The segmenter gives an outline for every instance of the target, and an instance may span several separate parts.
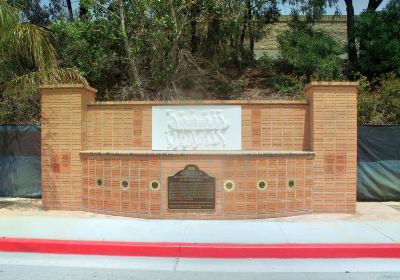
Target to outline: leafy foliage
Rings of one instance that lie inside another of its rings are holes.
[[[187,88],[188,82],[197,87],[204,82],[204,72],[212,75],[216,88],[211,89],[210,94],[231,98],[239,95],[228,92],[237,92],[236,86],[240,81],[231,80],[226,74],[226,69],[232,67],[242,68],[254,62],[253,55],[249,50],[250,45],[246,46],[246,42],[251,37],[255,40],[260,36],[264,25],[270,22],[277,14],[276,1],[251,1],[252,17],[249,21],[245,4],[239,1],[229,1],[225,3],[219,0],[205,1],[180,0],[162,1],[136,1],[134,5],[128,1],[124,1],[126,16],[126,33],[131,57],[135,59],[140,76],[146,92],[145,98],[151,99],[160,97],[159,92],[176,91],[165,95],[178,97],[179,88]],[[64,67],[76,67],[88,80],[90,84],[99,89],[99,99],[113,98],[126,99],[139,98],[129,86],[127,72],[128,55],[124,51],[122,47],[124,39],[120,31],[118,22],[120,18],[116,13],[116,2],[107,0],[100,6],[95,2],[84,20],[79,19],[72,21],[55,21],[50,27],[57,39],[57,48]],[[199,63],[186,72],[181,71],[187,60],[181,60],[182,57],[188,58],[193,63]],[[211,87],[202,85],[203,90]],[[198,99],[205,96],[199,93]],[[227,93],[220,93],[224,88]]]
[[[290,30],[284,32],[278,35],[278,40],[280,47],[280,55],[283,63],[287,64],[293,72],[299,75],[305,75],[309,81],[312,76],[315,79],[324,80],[333,80],[340,79],[342,76],[340,55],[343,53],[343,49],[333,38],[321,31],[315,30],[307,23],[298,21],[294,21],[290,26]]]
[[[0,0],[0,112],[0,123],[12,123],[16,121],[25,120],[26,123],[37,122],[39,114],[38,90],[39,84],[45,83],[49,84],[71,82],[85,82],[84,78],[72,69],[61,69],[57,67],[57,62],[55,49],[52,43],[52,36],[46,29],[29,23],[22,23],[18,15],[18,11],[7,4],[4,0]],[[26,109],[33,106],[28,113]]]
[[[75,68],[87,79],[88,83],[95,86],[102,95],[97,96],[101,99],[111,99],[107,94],[107,87],[123,79],[124,74],[122,64],[122,51],[117,31],[117,23],[101,18],[97,20],[93,20],[56,21],[51,25],[51,29],[56,38],[56,45],[61,61],[61,66],[71,68]]]
[[[398,124],[400,119],[400,78],[396,73],[390,73],[384,74],[370,82],[368,80],[366,76],[361,76],[359,80],[358,95],[358,122],[361,124],[371,124],[375,125],[390,124]]]
[[[84,76],[91,85],[98,89],[97,99],[104,100],[150,99],[179,99],[294,98],[302,97],[304,84],[312,80],[337,80],[343,78],[342,65],[346,65],[343,47],[328,34],[316,28],[313,22],[323,15],[327,7],[336,5],[338,0],[162,0],[79,0],[79,9],[72,11],[72,7],[59,0],[48,0],[44,6],[39,1],[0,0],[0,123],[33,123],[39,120],[39,101],[38,88],[41,83],[85,82]],[[381,12],[365,11],[356,23],[356,35],[358,46],[352,71],[361,71],[359,103],[359,122],[364,123],[400,123],[398,108],[398,81],[400,54],[400,0],[390,0],[389,5]],[[269,33],[268,25],[277,20],[280,4],[291,5],[296,9],[290,29],[279,34],[280,56],[277,60],[264,56],[257,61],[254,57],[254,44]],[[298,21],[297,13],[304,15],[304,22]]]
[[[304,85],[305,85],[307,81],[305,75],[295,75],[292,73],[285,73],[286,69],[282,69],[281,65],[281,61],[272,58],[267,55],[263,55],[258,61],[258,67],[265,73],[269,73],[271,76],[267,80],[267,86],[273,90],[280,98],[296,98],[304,97],[303,94]]]
[[[292,96],[296,98],[304,97],[303,92],[304,87],[305,83],[305,77],[303,76],[298,77],[293,75],[276,74],[269,81],[270,85],[279,95],[284,97],[287,96]]]
[[[391,0],[387,6],[381,11],[367,10],[359,16],[356,22],[356,36],[360,46],[358,62],[360,72],[369,77],[370,79],[381,74],[393,71],[400,73],[400,0]]]

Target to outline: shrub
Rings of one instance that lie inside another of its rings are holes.
[[[273,58],[268,55],[264,53],[257,61],[257,66],[265,73],[269,74],[273,74],[275,71],[275,62],[276,62]]]
[[[358,93],[358,120],[359,124],[373,124],[377,125],[390,124],[400,124],[400,77],[394,73],[387,73],[389,74],[384,74],[370,82],[368,80],[365,76],[361,76],[359,80]]]
[[[305,78],[304,76],[298,77],[291,75],[287,75],[279,74],[271,77],[268,82],[270,86],[279,96],[284,97],[301,98],[304,94],[303,90],[306,83]]]

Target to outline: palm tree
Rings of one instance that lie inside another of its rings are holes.
[[[0,0],[0,102],[5,99],[23,95],[28,96],[39,96],[39,84],[74,83],[86,83],[86,80],[76,71],[72,69],[59,68],[57,62],[56,52],[52,42],[53,38],[50,32],[43,28],[26,22],[22,22],[19,11],[13,7],[7,4],[6,0]],[[13,112],[17,114],[20,112]]]

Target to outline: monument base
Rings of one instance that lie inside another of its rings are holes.
[[[315,156],[313,152],[269,152],[265,151],[199,152],[109,151],[81,151],[83,192],[82,206],[83,210],[98,213],[143,218],[172,219],[250,219],[287,216],[313,213],[312,193],[313,189],[313,160]],[[181,173],[191,168],[195,175],[190,179],[181,177],[181,181],[177,181]],[[352,212],[350,205],[342,204],[337,212]],[[178,184],[183,184],[186,189],[184,193],[176,193]],[[201,180],[195,184],[198,191],[187,189],[190,185],[194,185],[194,180]],[[126,188],[120,183],[124,181],[128,181]],[[175,197],[172,202],[171,192],[175,192]],[[226,182],[232,183],[228,189]],[[101,179],[101,186],[97,183]],[[200,172],[205,173],[199,177]]]

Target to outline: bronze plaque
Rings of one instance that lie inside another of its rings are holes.
[[[208,175],[204,172],[198,169],[197,165],[188,165],[182,170],[178,172],[173,176],[168,176],[168,209],[215,209],[215,178]]]

